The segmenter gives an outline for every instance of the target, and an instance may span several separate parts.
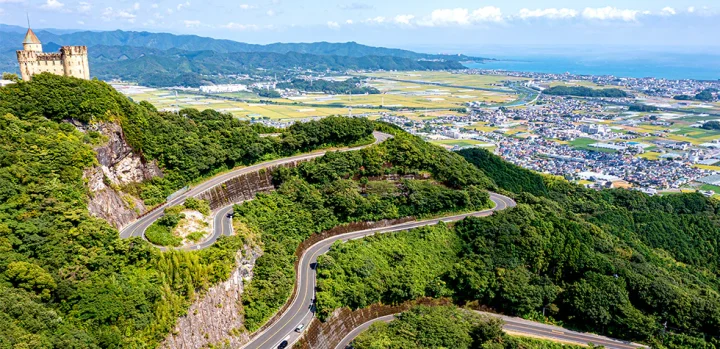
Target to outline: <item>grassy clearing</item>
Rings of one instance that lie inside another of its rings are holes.
[[[598,89],[613,88],[617,88],[617,86],[599,85],[590,81],[570,80],[572,81],[554,81],[550,83],[550,87],[561,86],[578,87],[576,86],[594,88]]]
[[[479,87],[486,88],[497,88],[505,81],[525,81],[529,79],[504,76],[457,74],[449,72],[438,72],[412,71],[410,72],[385,72],[366,74],[370,76],[381,78],[389,78],[403,80],[421,81],[426,82],[439,83],[451,85]]]
[[[464,128],[466,129],[473,130],[485,132],[492,132],[500,128],[490,126],[485,122],[478,122],[470,126]]]
[[[720,166],[708,165],[701,165],[698,164],[693,166],[693,167],[700,169],[716,171],[719,171],[720,173]]]
[[[611,153],[615,153],[615,150],[599,148],[591,147],[590,144],[598,143],[599,141],[588,138],[578,138],[574,140],[567,143],[574,148],[580,150],[586,150],[591,151]]]
[[[454,146],[464,147],[467,146],[474,146],[484,144],[488,144],[486,143],[481,141],[475,140],[456,140],[452,139],[454,140],[434,140],[429,142],[437,145]],[[489,146],[485,148],[490,148],[490,146]]]
[[[720,186],[712,185],[708,184],[704,184],[699,187],[700,190],[708,191],[712,191],[716,193],[716,194],[720,194]]]
[[[641,158],[649,160],[659,160],[659,156],[662,154],[655,152],[646,152],[637,156],[640,158]]]

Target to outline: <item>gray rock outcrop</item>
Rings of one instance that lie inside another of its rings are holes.
[[[142,200],[127,193],[121,189],[125,186],[142,182],[157,176],[162,176],[162,172],[155,162],[146,162],[142,156],[133,150],[126,140],[120,125],[109,122],[101,122],[92,124],[74,124],[78,129],[84,132],[93,131],[99,132],[107,139],[105,143],[95,148],[98,165],[92,168],[85,170],[84,175],[91,193],[88,205],[89,212],[94,216],[104,219],[117,228],[120,229],[148,210]]]
[[[195,349],[207,347],[212,344],[218,346],[236,348],[249,341],[249,334],[243,330],[243,312],[241,296],[244,290],[244,283],[249,281],[252,277],[252,269],[256,260],[262,254],[260,249],[246,246],[243,251],[239,251],[236,257],[237,268],[233,272],[229,279],[211,288],[191,305],[186,316],[179,318],[173,332],[161,343],[161,348]]]

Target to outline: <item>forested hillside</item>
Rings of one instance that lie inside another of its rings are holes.
[[[384,56],[415,59],[440,59],[458,61],[465,61],[475,59],[480,60],[483,58],[474,58],[462,55],[440,55],[420,53],[407,50],[368,46],[353,42],[337,43],[324,42],[302,43],[276,43],[265,45],[251,44],[228,40],[216,39],[191,35],[177,35],[166,33],[139,32],[118,30],[112,31],[79,31],[68,33],[60,33],[38,30],[37,34],[44,44],[52,42],[61,45],[114,46],[124,46],[163,50],[176,49],[190,51],[213,51],[223,53],[241,52],[304,53],[316,55],[346,56],[351,57],[374,56]],[[14,50],[22,41],[27,28],[8,27],[0,27],[0,50]]]
[[[120,123],[130,144],[146,158],[158,161],[166,175],[151,182],[138,184],[136,191],[150,202],[160,202],[168,192],[226,168],[325,146],[342,145],[371,141],[372,123],[363,119],[329,118],[309,124],[293,126],[278,137],[262,138],[254,131],[255,127],[218,112],[185,110],[178,114],[158,113],[149,103],[135,104],[104,83],[42,74],[32,80],[0,88],[0,347],[35,348],[85,348],[154,347],[168,334],[178,317],[185,312],[195,295],[228,277],[236,262],[236,252],[242,248],[243,240],[239,237],[224,238],[208,249],[194,252],[161,252],[140,239],[119,240],[117,231],[104,221],[90,216],[86,207],[91,193],[86,186],[83,171],[97,162],[93,148],[105,141],[98,132],[80,132],[74,124],[104,121]]]
[[[492,187],[492,182],[460,157],[407,134],[397,134],[395,138],[362,150],[342,153],[331,153],[293,169],[282,168],[273,174],[279,190],[235,207],[235,214],[239,231],[252,232],[251,236],[260,236],[264,247],[264,254],[258,261],[254,270],[255,274],[243,297],[247,329],[256,330],[289,298],[294,282],[294,254],[297,246],[311,235],[345,223],[409,217],[424,217],[441,215],[450,212],[482,210],[491,206],[486,188]],[[409,176],[416,179],[399,179],[398,176]]]
[[[117,78],[138,82],[143,85],[152,86],[173,86],[181,81],[183,86],[196,87],[210,76],[240,74],[283,74],[289,70],[298,68],[316,71],[377,70],[429,70],[464,69],[463,65],[455,61],[430,61],[399,57],[372,55],[360,57],[348,56],[321,55],[293,52],[282,53],[270,52],[242,52],[224,53],[212,51],[187,51],[175,49],[164,51],[150,51],[129,47],[113,47],[98,46],[89,48],[91,73],[105,80]],[[183,81],[176,80],[178,76],[183,76]]]
[[[624,98],[631,97],[632,95],[618,88],[599,88],[595,89],[582,86],[555,86],[543,90],[542,93],[547,95],[562,96],[596,97],[619,98]]]
[[[226,169],[323,147],[370,142],[373,125],[368,120],[332,117],[288,128],[280,137],[260,137],[250,124],[212,110],[199,111],[192,109],[182,110],[178,113],[160,113],[150,104],[146,102],[135,104],[103,82],[64,78],[49,74],[43,74],[34,78],[31,83],[22,83],[10,85],[0,90],[0,114],[10,113],[19,117],[27,115],[40,115],[57,122],[73,120],[84,123],[103,120],[119,122],[130,145],[149,160],[156,160],[164,170],[165,176],[131,189],[151,205],[162,202],[167,195],[188,184]]]
[[[718,202],[696,194],[649,197],[639,192],[622,190],[596,191],[582,188],[555,177],[546,177],[509,165],[485,150],[473,149],[459,152],[503,188],[517,193],[518,206],[486,218],[469,218],[449,228],[441,226],[371,238],[339,245],[319,261],[318,306],[322,317],[338,306],[362,307],[377,302],[393,304],[423,296],[451,297],[459,304],[490,306],[498,311],[534,319],[546,319],[579,329],[621,338],[644,341],[658,348],[717,348],[720,331],[720,298],[718,294]]]
[[[396,348],[410,349],[441,348],[463,349],[478,348],[509,349],[579,349],[584,347],[546,341],[541,341],[523,337],[512,337],[502,332],[502,324],[500,320],[450,306],[442,306],[434,307],[418,306],[402,313],[391,323],[379,322],[374,324],[353,341],[353,348],[360,349]]]
[[[442,225],[339,244],[319,261],[317,307],[322,318],[341,306],[362,307],[376,302],[395,303],[423,296],[449,297],[459,304],[491,307],[502,312],[551,321],[620,338],[640,340],[659,348],[718,348],[720,332],[720,303],[718,275],[719,202],[696,194],[651,197],[630,190],[594,191],[515,167],[479,148],[453,154],[390,126],[361,119],[333,117],[288,128],[278,137],[260,137],[258,133],[271,131],[213,111],[184,110],[176,114],[158,112],[148,103],[135,104],[104,83],[44,74],[0,89],[0,347],[59,348],[154,347],[165,337],[196,295],[229,276],[243,244],[253,242],[264,249],[243,296],[246,330],[258,329],[287,299],[292,289],[294,254],[299,244],[310,236],[345,223],[412,216],[420,218],[489,207],[487,189],[513,194],[519,205],[486,218],[469,218],[452,226]],[[81,132],[77,126],[101,121],[119,123],[129,144],[148,161],[156,161],[166,175],[127,189],[153,204],[175,190],[229,168],[323,147],[369,143],[373,128],[392,133],[396,137],[358,151],[334,152],[292,168],[280,168],[273,175],[277,190],[235,207],[235,237],[223,237],[213,247],[197,252],[161,252],[140,239],[119,240],[117,230],[87,213],[87,202],[93,193],[85,185],[84,170],[97,164],[94,148],[106,141],[99,132]],[[472,339],[472,327],[459,320]],[[390,336],[395,330],[392,325],[383,332]]]
[[[465,67],[458,62],[483,59],[457,55],[438,55],[413,52],[406,50],[367,46],[353,42],[341,43],[318,42],[314,43],[279,43],[259,45],[187,35],[176,35],[165,33],[133,32],[116,30],[104,32],[85,31],[61,34],[37,30],[37,35],[43,43],[46,52],[55,52],[60,45],[84,45],[89,47],[90,68],[92,75],[106,80],[116,78],[134,81],[147,86],[186,86],[197,87],[214,79],[207,75],[246,74],[261,74],[259,67],[273,74],[296,68],[309,69],[317,71],[359,69],[412,70],[461,69]],[[18,72],[15,50],[21,49],[25,30],[12,30],[0,28],[0,71]]]

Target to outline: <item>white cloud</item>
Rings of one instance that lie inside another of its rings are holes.
[[[498,7],[488,6],[486,7],[480,8],[474,11],[471,15],[471,20],[474,22],[503,22],[503,16],[501,11]]]
[[[157,12],[159,13],[155,13],[154,16],[157,19],[164,19],[164,17],[161,13]]]
[[[59,1],[57,0],[47,0],[46,3],[40,6],[42,9],[49,10],[61,10],[63,9],[65,5]]]
[[[405,25],[412,25],[411,21],[416,17],[413,15],[398,15],[394,17],[393,21],[398,24]]]
[[[694,13],[696,9],[694,6],[690,6],[689,8],[688,6],[687,12],[692,13]]]
[[[0,15],[3,15],[4,11],[4,9],[0,8]]]
[[[196,28],[201,26],[203,24],[198,20],[184,20],[183,22],[186,28]]]
[[[154,2],[151,6],[151,8],[155,9],[159,8],[159,4],[155,3]]]
[[[637,15],[641,12],[636,10],[622,9],[618,9],[610,6],[602,8],[587,8],[583,11],[582,15],[587,19],[604,20],[613,20],[634,21],[637,19]]]
[[[77,21],[76,23],[79,25],[85,25],[85,22],[83,21]]]
[[[375,24],[381,24],[386,22],[386,18],[381,16],[376,16],[378,17],[370,18],[369,18],[363,21],[364,23]]]
[[[87,13],[91,11],[92,6],[90,3],[86,2],[80,2],[78,3],[77,12],[82,13]]]
[[[133,10],[138,11],[140,8],[140,4],[139,2],[135,2],[133,6]]]
[[[351,19],[349,19],[345,21],[346,24],[351,25],[355,22]]]
[[[426,26],[440,26],[461,25],[461,26],[485,22],[503,22],[503,14],[499,8],[492,6],[482,7],[471,12],[467,9],[462,8],[448,9],[439,9],[432,12],[429,18],[421,21],[418,24]]]
[[[248,4],[243,4],[239,5],[240,9],[245,10],[249,10],[257,8],[257,6]]]
[[[7,3],[5,4],[12,3],[23,3],[26,1],[24,0],[0,0],[0,4]]]
[[[275,10],[274,10],[271,9],[266,12],[266,15],[271,17],[276,15],[277,14]]]
[[[130,23],[134,23],[135,21],[136,15],[126,10],[115,10],[111,7],[106,7],[102,13],[102,18],[106,21],[110,21],[118,19],[126,21]]]
[[[519,11],[518,17],[522,19],[540,18],[559,19],[573,18],[578,15],[578,11],[573,9],[563,8],[559,9],[555,8],[540,9],[532,10],[525,8]]]
[[[666,7],[662,9],[660,13],[663,16],[669,16],[676,15],[677,13],[675,9],[671,7]]]
[[[327,24],[328,27],[332,29],[336,29],[340,28],[340,26],[338,22],[330,21],[328,21]]]
[[[244,31],[249,30],[258,30],[259,26],[252,24],[243,24],[232,22],[229,23],[220,27],[222,27],[228,29]]]
[[[190,1],[186,1],[185,3],[181,3],[176,6],[178,7],[176,7],[178,11],[183,10],[181,9],[186,8],[190,6],[191,5]]]
[[[169,8],[165,11],[169,14],[171,14],[175,11],[173,9]]]

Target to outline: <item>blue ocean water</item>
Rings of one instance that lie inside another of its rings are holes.
[[[638,78],[649,77],[676,79],[720,80],[720,54],[710,54],[706,53],[698,54],[653,52],[631,53],[616,52],[617,53],[585,55],[576,54],[565,56],[557,54],[549,55],[522,55],[502,56],[490,55],[497,60],[483,63],[472,63],[466,64],[469,68],[482,69],[498,69],[516,71],[551,73],[566,73],[589,75],[613,75],[619,77],[634,77]]]

